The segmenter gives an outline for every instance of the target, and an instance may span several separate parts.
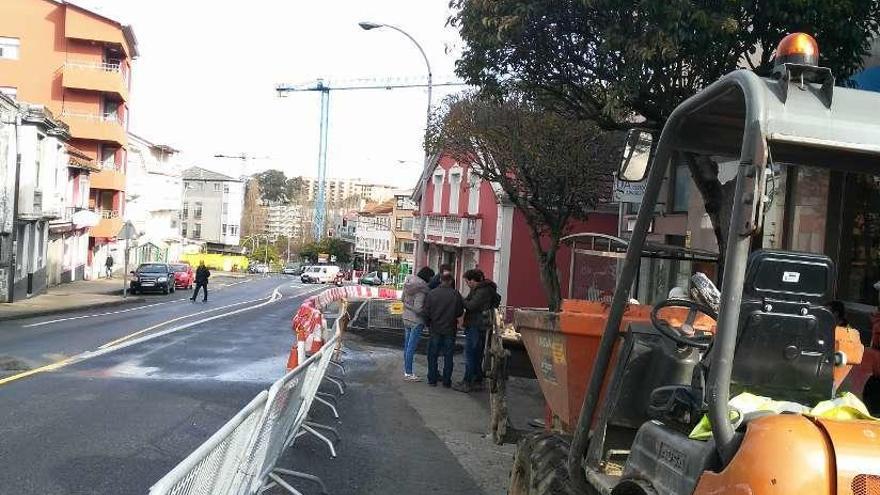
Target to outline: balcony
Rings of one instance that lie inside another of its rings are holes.
[[[459,246],[476,245],[480,243],[481,225],[481,219],[468,217],[467,218],[454,216],[431,216],[418,219],[413,223],[413,233],[418,235],[420,222],[427,220],[425,234],[427,239],[444,244],[449,244]]]
[[[114,168],[107,167],[98,172],[90,174],[90,189],[97,189],[121,191],[125,191],[126,179],[125,175]]]
[[[114,63],[100,62],[68,62],[63,65],[62,84],[64,88],[104,92],[116,95],[124,101],[128,101],[128,75],[119,62]]]
[[[69,125],[71,134],[74,138],[95,140],[114,143],[123,147],[127,145],[127,137],[124,123],[115,115],[100,115],[65,111],[61,115],[62,120]]]
[[[119,232],[123,225],[123,221],[118,210],[92,210],[101,217],[98,224],[90,229],[89,235],[94,238],[115,238]]]

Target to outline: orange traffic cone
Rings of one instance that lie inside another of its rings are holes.
[[[313,354],[319,351],[323,345],[322,332],[322,328],[318,328],[313,334],[313,337],[310,348],[309,353]]]
[[[292,345],[287,363],[287,371],[290,371],[296,368],[299,364],[297,349],[297,345]]]

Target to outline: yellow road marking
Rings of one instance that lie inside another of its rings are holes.
[[[51,371],[63,367],[73,361],[73,358],[67,358],[60,361],[36,368],[0,379],[0,386],[14,381],[23,378],[47,371]]]

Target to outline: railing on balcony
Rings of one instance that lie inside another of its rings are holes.
[[[426,236],[431,236],[440,237],[446,239],[453,238],[455,243],[461,245],[470,244],[479,242],[481,230],[481,220],[477,218],[465,218],[454,216],[431,216],[427,218],[427,224],[425,232]],[[419,233],[419,227],[418,222],[425,220],[420,219],[414,222],[413,231],[414,235]]]
[[[67,68],[86,70],[94,70],[121,74],[124,83],[127,88],[128,84],[128,73],[122,66],[121,61],[115,60],[112,60],[103,62],[79,61],[70,61],[63,64]]]
[[[105,209],[92,209],[92,211],[99,215],[102,219],[108,219],[119,218],[120,214],[119,210]]]
[[[69,117],[87,120],[95,122],[104,122],[124,125],[124,121],[120,119],[118,113],[109,113],[100,115],[89,113],[74,112],[68,111],[63,111],[61,115],[62,118]]]

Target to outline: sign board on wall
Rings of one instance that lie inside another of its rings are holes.
[[[635,182],[629,182],[621,181],[615,178],[614,187],[614,202],[637,203],[641,203],[646,190],[647,181]]]

